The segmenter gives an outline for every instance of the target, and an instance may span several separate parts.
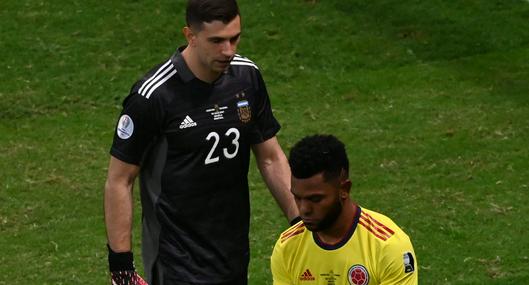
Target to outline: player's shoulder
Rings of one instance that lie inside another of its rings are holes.
[[[149,99],[160,93],[160,90],[164,90],[161,87],[177,74],[177,70],[175,65],[172,59],[169,58],[157,64],[141,77],[133,86],[131,90],[131,94],[136,94],[146,99]]]
[[[303,235],[303,234],[306,230],[305,226],[302,220],[287,229],[281,233],[278,240],[278,244],[281,246],[285,246],[290,243],[294,243],[299,242],[299,241]]]
[[[362,208],[358,222],[359,226],[366,231],[368,236],[377,240],[384,242],[391,240],[392,237],[404,234],[400,227],[390,218],[384,214],[364,208]]]
[[[243,70],[250,69],[259,70],[258,66],[255,62],[250,59],[239,54],[235,54],[235,55],[230,64],[232,68],[239,69],[245,69]]]
[[[411,241],[409,237],[392,219],[385,215],[368,209],[362,208],[362,212],[357,225],[362,228],[363,232],[362,237],[370,240],[365,244],[369,244],[372,252],[377,252],[378,258],[376,259],[382,268],[386,268],[386,274],[394,274],[396,277],[416,271],[416,266],[417,262]],[[415,276],[405,278],[416,278],[416,274]]]

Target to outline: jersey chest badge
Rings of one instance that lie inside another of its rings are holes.
[[[237,109],[240,121],[244,123],[248,123],[251,119],[251,109],[248,101],[247,100],[244,100],[237,102]]]
[[[349,269],[348,274],[348,280],[350,285],[367,285],[369,282],[369,274],[366,268],[362,265],[356,264],[358,265],[354,265]]]
[[[237,94],[236,93],[236,97],[239,101],[237,103],[237,110],[239,118],[242,123],[248,123],[251,119],[251,109],[248,100],[244,99],[246,95],[244,91]]]

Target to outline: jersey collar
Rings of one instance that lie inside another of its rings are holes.
[[[192,72],[189,68],[183,57],[181,53],[186,47],[185,45],[180,47],[179,47],[175,53],[171,56],[171,60],[172,64],[176,67],[177,72],[184,83],[187,83],[191,81],[196,78],[201,82],[203,82],[204,81],[199,80]],[[227,69],[228,70],[223,73],[231,75],[233,74],[232,68],[231,64]],[[223,77],[222,74],[219,78],[212,83],[213,85],[217,83]]]
[[[177,50],[171,57],[171,61],[174,66],[176,67],[177,73],[180,77],[182,81],[186,83],[196,78],[187,65],[181,53],[185,48],[187,46],[182,46],[177,49]]]
[[[335,250],[340,248],[347,243],[354,233],[360,218],[361,211],[361,207],[358,205],[356,205],[356,212],[354,217],[353,222],[349,230],[339,242],[335,244],[328,244],[324,242],[317,236],[316,232],[312,232],[313,238],[316,244],[323,249],[328,250]]]

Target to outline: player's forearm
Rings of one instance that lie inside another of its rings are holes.
[[[263,161],[259,164],[259,168],[264,180],[277,203],[289,221],[300,215],[295,205],[294,199],[290,191],[290,184],[291,174],[286,156],[281,151],[281,153],[269,159]]]
[[[104,204],[105,216],[105,222],[106,226],[108,243],[114,252],[125,252],[131,250],[131,241],[132,221],[133,213],[132,184],[128,185],[118,184],[107,181],[105,188]]]

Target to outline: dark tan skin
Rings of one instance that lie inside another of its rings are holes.
[[[340,242],[350,228],[356,211],[357,206],[353,203],[349,196],[351,186],[351,182],[345,175],[330,181],[325,181],[323,173],[319,173],[311,177],[304,179],[299,179],[292,176],[292,186],[291,191],[293,195],[301,217],[304,222],[307,229],[315,232],[322,241],[328,244],[335,244]]]

